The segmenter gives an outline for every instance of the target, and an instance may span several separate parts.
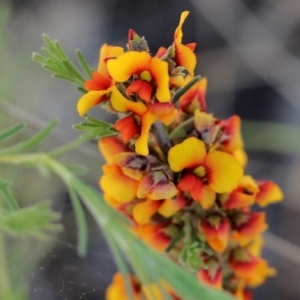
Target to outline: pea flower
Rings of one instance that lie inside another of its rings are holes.
[[[168,161],[171,169],[175,172],[184,171],[182,176],[178,183],[178,187],[181,191],[188,192],[195,201],[199,201],[204,208],[210,207],[214,202],[216,197],[215,193],[223,193],[232,191],[237,186],[240,179],[242,177],[243,171],[238,162],[233,157],[226,153],[218,151],[207,152],[205,146],[204,142],[193,137],[190,137],[181,143],[174,146],[170,149],[168,156]]]

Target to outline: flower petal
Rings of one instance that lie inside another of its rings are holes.
[[[177,193],[178,191],[174,184],[169,179],[165,173],[161,171],[155,171],[145,176],[140,183],[138,188],[137,195],[138,198],[143,198],[148,197],[153,200],[167,199],[170,198],[174,197]]]
[[[114,157],[119,153],[128,151],[128,150],[124,144],[124,143],[121,142],[119,138],[115,137],[106,137],[108,138],[103,138],[98,141],[98,146],[100,151],[104,157],[107,162],[112,162]]]
[[[92,76],[92,80],[86,80],[85,82],[85,86],[89,91],[94,90],[105,90],[111,86],[113,81],[109,75],[106,78],[106,76],[102,74],[97,72],[93,72]]]
[[[136,196],[137,188],[138,190],[139,181],[133,179],[129,177],[123,173],[121,168],[115,164],[111,164],[105,165],[103,167],[104,174],[100,179],[100,185],[103,191],[114,198],[119,202],[125,203],[133,200]]]
[[[106,59],[109,58],[113,57],[117,57],[123,54],[124,53],[124,49],[122,47],[118,47],[105,44],[100,48],[99,53],[99,61],[97,71],[102,74],[106,76],[106,77],[109,76],[109,72],[108,74]]]
[[[169,88],[169,83],[168,66],[167,62],[159,60],[158,58],[154,57],[151,60],[150,70],[149,68],[149,70],[157,86],[156,94],[156,98],[161,102],[168,102],[171,100],[171,96]]]
[[[196,168],[204,161],[206,154],[205,144],[200,140],[194,137],[190,137],[181,143],[174,146],[169,150],[168,157],[168,161],[171,169],[175,172],[179,172],[187,168]]]
[[[262,207],[264,207],[271,203],[275,203],[281,201],[283,198],[283,194],[279,186],[273,182],[271,181],[257,181],[257,182],[259,186],[259,191],[257,195],[255,200],[258,205]]]
[[[80,116],[83,116],[89,109],[98,104],[108,99],[106,99],[105,95],[111,91],[111,88],[106,89],[108,90],[94,91],[90,91],[81,97],[78,102],[77,106],[77,110]]]
[[[115,59],[111,59],[107,61],[107,67],[110,74],[112,78],[119,82],[124,82],[128,80],[132,75],[140,75],[144,70],[149,70],[151,59],[151,55],[144,51],[140,52],[134,51],[130,51],[121,55]]]
[[[151,112],[147,111],[143,116],[142,114],[140,126],[141,126],[141,133],[138,139],[136,140],[135,145],[135,149],[137,153],[145,156],[149,154],[148,146],[149,138],[149,132],[151,128],[152,124],[154,124],[157,119]]]
[[[147,110],[146,106],[142,103],[140,102],[134,102],[127,99],[122,95],[118,89],[114,86],[113,88],[112,86],[112,92],[110,100],[113,108],[117,111],[120,112],[131,112],[136,115],[138,116],[142,116]]]
[[[132,114],[127,116],[119,120],[114,124],[114,128],[120,131],[122,141],[125,143],[126,143],[131,139],[135,137],[140,131],[140,129],[135,120]]]
[[[218,151],[214,151],[208,153],[205,159],[205,166],[206,174],[208,181],[209,185],[214,191],[218,193],[222,193],[231,192],[235,188],[236,188],[243,174],[243,170],[237,160],[227,153]]]
[[[201,201],[202,197],[202,193],[203,185],[201,179],[196,176],[196,175],[189,173],[187,173],[181,178],[177,185],[180,190],[184,192],[189,192],[194,201]]]
[[[141,99],[147,102],[149,102],[151,98],[152,89],[152,85],[146,81],[142,80],[135,80],[134,82],[127,87],[126,92],[128,96],[129,96],[134,93],[137,93]]]
[[[185,46],[185,45],[178,43],[175,42],[175,59],[177,64],[183,67],[188,71],[190,75],[194,76],[194,72],[196,65],[197,61],[195,53],[188,47]]]
[[[222,252],[226,249],[228,242],[229,236],[230,224],[228,219],[218,214],[214,213],[201,221],[200,223],[200,227],[202,230],[205,236],[208,243],[214,250],[218,252]]]
[[[234,231],[231,238],[235,241],[239,242],[242,247],[247,244],[257,236],[267,229],[268,226],[265,221],[265,213],[263,212],[256,213],[252,212],[240,212],[232,218],[233,226]]]
[[[185,11],[181,13],[179,24],[175,31],[174,36],[174,40],[179,43],[181,43],[183,34],[182,31],[182,26],[185,20],[189,14],[189,12],[187,11]]]
[[[167,218],[171,217],[173,215],[183,208],[189,201],[182,193],[179,193],[175,199],[167,199],[163,201],[163,202],[158,209],[158,212],[162,215]]]
[[[157,210],[161,204],[161,202],[159,201],[154,201],[150,199],[146,199],[144,202],[141,202],[135,205],[132,212],[133,217],[136,222],[141,225],[149,224],[152,216]]]

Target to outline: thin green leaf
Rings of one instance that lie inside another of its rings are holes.
[[[26,124],[24,123],[18,123],[1,132],[0,133],[0,142],[1,142],[15,135],[21,131],[26,127]]]
[[[86,89],[82,87],[77,87],[77,90],[83,93],[87,93],[88,92],[87,89]]]
[[[79,198],[75,189],[72,185],[68,185],[68,191],[71,199],[74,211],[77,225],[78,233],[78,242],[77,247],[78,253],[80,256],[84,256],[86,254],[88,245],[88,229],[87,224],[86,217],[84,212]]]
[[[107,231],[104,231],[105,237],[108,244],[112,253],[118,268],[124,278],[125,284],[126,293],[129,299],[134,299],[134,298],[131,281],[129,276],[129,272],[128,267],[123,254],[116,243],[116,242],[112,237],[112,235],[109,230],[105,230]]]
[[[176,93],[173,98],[174,103],[176,103],[180,98],[184,94],[197,82],[201,79],[201,76],[199,75],[197,76],[196,76],[189,82]]]
[[[45,239],[50,232],[57,232],[63,229],[61,225],[53,222],[58,220],[60,216],[59,214],[52,211],[49,202],[41,202],[32,206],[15,211],[2,211],[0,215],[0,231],[3,231],[15,236],[22,237],[32,236],[41,239]]]
[[[92,78],[92,73],[93,71],[88,64],[85,59],[82,53],[78,48],[76,51],[77,58],[81,65],[81,66],[88,76],[88,77]]]
[[[15,210],[16,211],[20,209],[18,204],[12,193],[10,188],[11,186],[11,182],[5,181],[4,182],[1,178],[0,180],[0,189],[2,193],[3,193],[7,200],[7,202],[11,209]]]
[[[72,173],[78,175],[83,175],[87,173],[88,172],[88,168],[86,166],[70,164],[65,164],[64,166]]]
[[[0,150],[0,155],[7,154],[12,154],[17,153],[23,151],[27,151],[38,145],[41,142],[48,136],[50,135],[50,134],[57,125],[59,121],[53,120],[47,126],[32,137],[26,141],[20,142],[13,146]]]

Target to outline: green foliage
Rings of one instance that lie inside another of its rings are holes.
[[[114,136],[119,134],[119,132],[110,124],[97,119],[87,115],[83,116],[85,117],[86,122],[85,122],[78,124],[73,125],[73,128],[77,130],[85,132],[81,136],[82,138],[93,139],[91,138],[99,139],[105,137]]]
[[[2,211],[0,214],[0,231],[19,237],[26,237],[31,236],[37,238],[42,239],[46,238],[49,233],[60,231],[63,227],[61,225],[53,222],[58,220],[60,216],[58,213],[54,213],[51,209],[50,202],[41,202],[32,206],[24,208],[20,210],[16,211]]]
[[[7,181],[5,181],[0,178],[0,189],[3,194],[7,200],[7,202],[10,208],[14,210],[19,210],[19,206],[11,191],[10,186],[11,188],[11,182]]]
[[[48,35],[44,35],[43,37],[46,46],[42,48],[43,55],[37,53],[33,53],[32,59],[37,62],[42,64],[43,68],[53,73],[53,77],[62,78],[67,80],[73,83],[81,92],[86,92],[85,85],[84,87],[85,78],[73,63],[62,48],[59,42],[51,40]],[[80,50],[77,50],[76,52],[78,60],[83,70],[90,79],[93,72],[85,60]]]
[[[0,133],[0,142],[4,141],[14,136],[25,128],[26,125],[23,123],[18,123],[1,132]]]
[[[54,120],[55,121],[51,121],[48,125],[33,136],[27,140],[25,141],[20,142],[10,147],[5,148],[0,150],[0,155],[10,154],[22,152],[30,150],[34,148],[35,147],[47,137],[57,125],[58,122]],[[13,126],[2,132],[2,136],[4,136],[6,140],[7,139],[13,136],[20,131],[25,128],[25,126],[20,124],[19,123],[19,127],[17,123],[17,125]],[[0,133],[0,137],[1,139],[1,135]]]

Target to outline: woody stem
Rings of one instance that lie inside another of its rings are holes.
[[[155,137],[158,144],[165,156],[167,156],[168,152],[171,147],[171,144],[164,130],[161,122],[159,120],[152,125],[152,131]]]

